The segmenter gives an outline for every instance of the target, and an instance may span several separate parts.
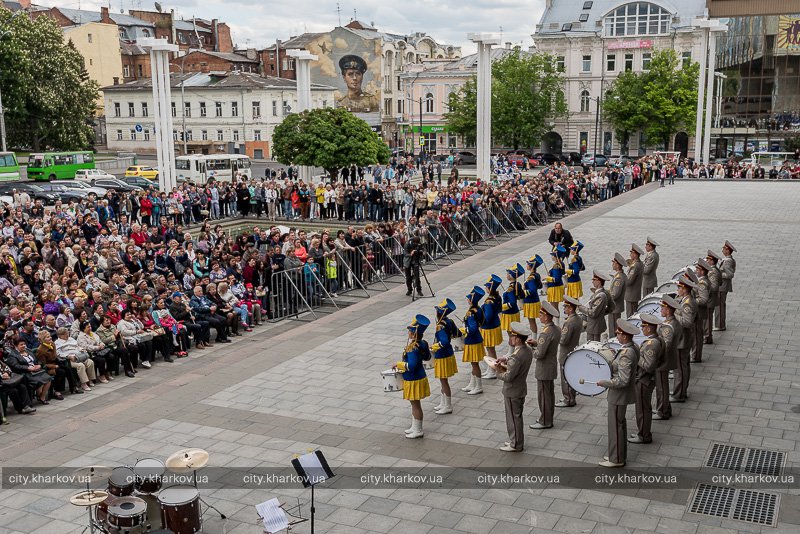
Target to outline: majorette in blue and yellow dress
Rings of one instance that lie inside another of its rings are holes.
[[[580,276],[580,272],[586,269],[579,253],[584,246],[579,240],[570,246],[572,254],[569,260],[568,267],[565,273],[567,277],[566,295],[578,299],[583,296],[583,288]]]
[[[502,301],[497,289],[503,281],[499,276],[493,274],[489,276],[484,286],[487,290],[487,295],[482,306],[484,318],[483,326],[481,328],[481,334],[483,338],[483,343],[485,347],[496,347],[503,342],[500,318],[500,314],[502,307]]]
[[[563,277],[564,271],[562,261],[559,256],[567,251],[560,243],[554,246],[551,256],[553,264],[545,280],[547,284],[547,299],[550,303],[557,304],[563,301],[564,293]]]
[[[524,297],[522,285],[517,281],[524,273],[524,269],[521,264],[517,264],[507,269],[506,271],[509,282],[508,286],[502,295],[501,326],[501,331],[508,331],[512,322],[518,322],[520,318],[519,300]]]
[[[396,363],[395,368],[403,373],[403,399],[411,401],[421,400],[430,396],[430,387],[423,362],[430,360],[431,354],[427,342],[421,337],[430,324],[430,320],[426,316],[418,314],[407,329],[416,336],[416,340],[410,340],[402,356],[402,360]]]
[[[539,291],[543,286],[540,274],[535,270],[545,262],[538,254],[526,261],[527,266],[529,270],[529,274],[523,285],[524,292],[523,305],[523,315],[529,319],[537,319],[541,308]]]
[[[464,335],[464,352],[462,358],[463,362],[477,363],[483,361],[485,354],[485,348],[483,344],[483,338],[481,334],[481,327],[484,321],[484,315],[478,303],[485,294],[485,291],[480,286],[474,286],[472,291],[466,297],[470,306],[463,319],[464,325],[463,331]]]
[[[435,377],[439,379],[445,379],[457,374],[458,368],[451,341],[453,337],[458,337],[460,334],[453,320],[448,317],[456,308],[455,304],[448,298],[443,301],[438,305],[434,307],[436,312],[436,323],[435,342],[432,347],[434,359],[434,363]]]

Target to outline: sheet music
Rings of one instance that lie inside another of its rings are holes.
[[[262,519],[267,532],[274,533],[289,528],[288,519],[284,511],[280,508],[280,504],[277,498],[272,499],[256,505],[257,512]]]

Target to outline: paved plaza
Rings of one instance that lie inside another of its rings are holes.
[[[594,471],[606,450],[606,397],[578,397],[578,407],[556,410],[554,429],[538,432],[526,429],[526,450],[516,455],[496,450],[506,439],[500,383],[484,381],[484,395],[468,396],[458,389],[468,381],[468,364],[461,364],[453,383],[453,415],[434,415],[439,387],[430,372],[432,397],[425,401],[424,439],[403,439],[411,412],[400,394],[382,392],[380,373],[401,357],[406,337],[405,326],[417,312],[432,316],[434,303],[449,296],[464,314],[464,297],[472,286],[537,253],[546,258],[548,226],[521,236],[428,275],[437,297],[409,302],[402,285],[314,322],[284,322],[173,364],[158,363],[134,380],[121,378],[93,392],[41,407],[34,417],[13,416],[11,425],[0,427],[0,461],[3,467],[129,465],[144,457],[165,458],[179,449],[198,446],[211,452],[209,472],[246,472],[288,467],[293,456],[320,447],[335,472],[356,473],[363,467],[398,469],[422,474],[447,466],[460,468],[441,488],[424,483],[415,487],[372,486],[353,479],[316,490],[317,531],[354,534],[384,532],[434,534],[462,532],[502,534],[548,532],[612,534],[618,532],[715,533],[734,532],[797,533],[800,528],[800,484],[774,484],[761,490],[776,495],[776,527],[686,511],[695,486],[658,484],[621,488],[601,483],[528,487],[476,483],[474,475],[500,469],[537,467],[548,473]],[[728,331],[715,333],[715,345],[705,347],[704,363],[693,366],[688,403],[673,405],[673,419],[653,422],[653,444],[629,445],[627,469],[596,473],[655,472],[665,469],[700,473],[714,444],[785,452],[784,473],[797,475],[800,449],[800,331],[796,314],[800,301],[798,233],[800,229],[800,184],[683,182],[665,189],[650,185],[566,218],[563,225],[584,244],[585,288],[593,268],[609,272],[614,251],[627,255],[632,241],[643,245],[647,235],[660,243],[659,281],[666,281],[675,271],[729,240],[738,248],[734,292],[729,296]],[[0,534],[78,534],[84,528],[85,511],[67,502],[76,489],[5,489],[0,490]],[[200,495],[227,515],[206,514],[204,533],[262,533],[254,505],[275,496],[290,506],[300,498],[307,518],[309,491],[288,485],[270,489],[231,480],[227,488],[203,487]],[[535,382],[532,376],[525,411],[526,426],[537,419]],[[628,409],[628,429],[636,429],[632,404]],[[307,521],[291,532],[311,532]]]

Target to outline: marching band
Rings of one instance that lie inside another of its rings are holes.
[[[556,241],[550,254],[552,263],[544,280],[536,270],[545,263],[538,254],[525,261],[528,272],[519,262],[506,269],[507,288],[502,288],[502,279],[492,273],[482,287],[475,285],[466,298],[468,307],[460,329],[449,316],[457,309],[449,298],[435,306],[435,343],[429,348],[422,336],[432,321],[418,314],[408,327],[408,343],[401,359],[392,368],[403,376],[402,395],[412,406],[412,426],[404,432],[409,439],[423,437],[421,401],[431,395],[424,362],[433,358],[435,376],[441,383],[440,401],[434,408],[436,415],[453,414],[450,380],[458,371],[454,346],[463,347],[462,361],[471,364],[470,382],[460,390],[470,395],[483,394],[483,379],[499,378],[502,382],[509,439],[499,450],[514,452],[524,450],[522,412],[527,391],[527,378],[531,365],[537,382],[538,420],[529,427],[537,431],[553,428],[555,408],[575,407],[578,394],[596,395],[606,390],[608,402],[608,453],[598,465],[617,468],[626,464],[627,443],[644,444],[652,443],[652,421],[672,418],[672,404],[687,401],[692,363],[702,362],[703,345],[713,343],[713,330],[725,331],[727,295],[732,292],[736,266],[733,254],[737,248],[725,240],[721,256],[709,249],[705,257],[679,271],[668,283],[657,285],[658,243],[648,236],[644,250],[634,242],[627,260],[617,252],[612,259],[612,275],[592,270],[590,298],[584,304],[581,274],[586,268],[580,253],[585,244],[574,240],[567,249]],[[635,404],[637,432],[627,433],[626,412],[628,404]],[[596,368],[588,369],[575,354],[588,352],[599,356],[590,358]],[[503,343],[503,331],[508,335],[509,353],[498,358],[496,347]],[[560,377],[562,399],[555,401],[555,380]],[[564,302],[561,326],[557,323],[560,302]],[[587,343],[580,345],[581,335],[585,330]],[[489,364],[485,372],[481,372],[480,362]]]

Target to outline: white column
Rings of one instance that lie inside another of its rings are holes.
[[[288,50],[287,55],[296,59],[295,64],[297,88],[297,98],[298,112],[302,112],[312,108],[312,100],[310,66],[310,62],[318,60],[318,56],[312,54],[306,50]],[[300,166],[299,173],[300,178],[306,183],[310,183],[312,179],[312,168],[308,166]]]
[[[702,140],[704,92],[706,83],[706,61],[708,46],[708,40],[709,30],[702,25],[709,23],[705,19],[696,22],[696,25],[701,26],[702,37],[701,40],[701,49],[699,61],[699,70],[698,87],[697,106],[694,155],[695,161],[700,162],[702,153]]]
[[[492,96],[491,85],[491,46],[500,44],[500,38],[494,34],[484,33],[471,33],[466,36],[472,41],[476,43],[478,48],[477,59],[477,120],[476,143],[477,177],[483,180],[490,180],[491,128],[491,100]]]
[[[725,27],[714,26],[709,29],[709,44],[708,71],[706,93],[706,104],[705,127],[703,142],[703,162],[708,165],[710,158],[711,118],[712,120],[713,101],[716,61],[716,34]]]
[[[169,66],[169,53],[178,51],[178,45],[169,44],[165,39],[139,39],[139,44],[144,48],[150,50],[154,121],[155,127],[154,137],[157,152],[159,176],[159,188],[163,191],[170,191],[176,184],[176,175],[174,155],[174,141],[172,137],[171,92]]]

